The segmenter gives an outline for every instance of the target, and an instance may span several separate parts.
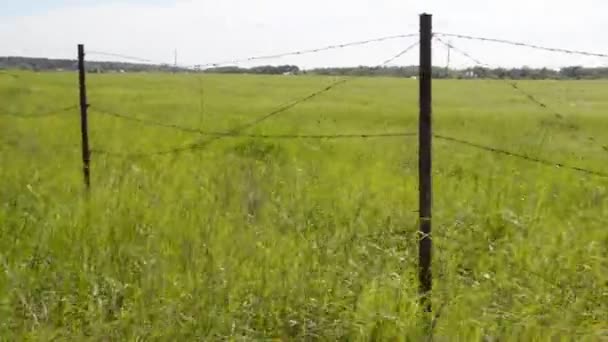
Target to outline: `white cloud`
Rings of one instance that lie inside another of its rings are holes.
[[[466,33],[483,36],[497,37],[575,49],[608,52],[608,23],[602,15],[608,12],[608,4],[600,0],[578,0],[575,6],[570,0],[532,1],[434,0],[420,1],[390,0],[323,0],[293,1],[267,0],[194,0],[176,2],[170,5],[118,4],[63,8],[32,16],[5,18],[0,24],[0,54],[74,58],[78,42],[86,43],[87,49],[122,53],[171,63],[174,48],[178,48],[180,63],[194,64],[315,47],[342,42],[417,31],[418,13],[425,11],[434,13],[435,31]],[[575,64],[608,65],[605,59],[536,52],[526,49],[454,40],[453,43],[489,63],[513,66],[554,66]],[[409,41],[393,41],[372,46],[278,60],[271,63],[293,63],[305,66],[376,64],[408,45]],[[436,63],[445,63],[445,50],[439,46],[435,53]],[[404,64],[416,63],[416,56],[411,54],[398,62]],[[472,63],[455,55],[453,61],[457,65],[467,65]]]

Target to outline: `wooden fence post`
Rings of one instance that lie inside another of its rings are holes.
[[[84,178],[84,182],[87,192],[90,188],[90,153],[88,137],[88,108],[86,88],[86,73],[84,56],[85,58],[84,45],[79,43],[78,48],[78,60],[79,82],[80,107],[81,117],[81,127],[82,149],[83,172]]]
[[[420,14],[420,53],[419,76],[419,104],[420,108],[419,119],[419,282],[422,308],[428,312],[432,311],[431,301],[432,279],[431,263],[432,259],[432,238],[431,234],[432,200],[432,94],[432,16],[428,14]]]

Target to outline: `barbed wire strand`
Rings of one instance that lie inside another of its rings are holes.
[[[32,119],[43,118],[60,115],[64,114],[79,107],[76,105],[72,105],[74,106],[65,107],[32,114],[20,114],[5,112],[0,112],[0,116],[9,116],[18,118],[23,119]]]
[[[409,52],[414,48],[419,45],[419,41],[417,41],[406,48],[392,57],[387,59],[380,64],[379,63],[378,67],[382,67],[386,66],[404,55]]]
[[[128,157],[140,157],[166,155],[196,150],[201,150],[216,140],[228,136],[233,136],[266,120],[289,110],[322,94],[327,92],[340,85],[344,84],[352,79],[340,79],[321,89],[299,99],[295,100],[272,111],[262,116],[244,124],[236,127],[226,132],[222,135],[217,135],[207,140],[191,144],[184,146],[161,151],[143,153],[119,153],[100,150],[92,150],[92,152],[108,155]],[[393,61],[418,46],[419,42],[415,42],[392,57],[383,62],[378,66],[383,66]],[[162,124],[170,128],[179,129],[171,124]],[[120,115],[122,116],[115,115],[113,116],[125,118],[130,116]],[[188,129],[190,132],[194,129]]]
[[[247,123],[236,128],[230,131],[240,131],[248,129],[265,121],[273,117],[289,110],[303,103],[313,99],[324,93],[328,92],[333,89],[339,86],[348,82],[348,79],[341,79],[332,83],[326,87],[290,103],[280,107],[277,109],[269,113]]]
[[[158,65],[164,65],[169,63],[163,63],[144,58],[127,55],[116,53],[98,51],[92,50],[94,51],[86,51],[87,56],[88,55],[95,55],[107,57],[112,57],[124,59],[138,62],[147,63]],[[90,61],[93,62],[103,62],[101,61]]]
[[[433,134],[434,137],[441,140],[448,141],[491,152],[517,158],[544,165],[566,169],[604,178],[608,178],[608,173],[599,171],[592,170],[574,166],[566,165],[566,164],[533,157],[526,155],[505,150],[476,143],[456,138],[438,134]]]
[[[480,41],[497,43],[530,48],[538,50],[542,50],[552,52],[556,52],[560,53],[581,55],[586,56],[608,58],[608,54],[604,53],[589,52],[585,51],[575,50],[560,48],[556,48],[541,46],[540,45],[514,41],[502,39],[481,37],[460,34],[446,33],[436,32],[435,35],[440,36],[458,38],[470,40],[475,40]]]

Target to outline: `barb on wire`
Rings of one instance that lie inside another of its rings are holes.
[[[591,170],[565,164],[537,158],[526,155],[484,145],[464,140],[438,134],[434,134],[433,136],[438,139],[452,142],[487,151],[513,157],[548,166],[556,167],[575,171],[591,175],[608,178],[608,173],[604,172]]]
[[[378,38],[331,45],[323,47],[289,52],[266,55],[255,56],[227,61],[210,63],[195,65],[192,67],[199,68],[215,67],[228,64],[236,64],[258,60],[273,59],[291,56],[302,55],[321,52],[331,50],[363,45],[391,40],[400,39],[418,36],[418,34],[402,34],[400,35],[386,36]]]
[[[47,111],[38,113],[28,114],[20,114],[5,112],[0,113],[0,116],[8,116],[25,119],[30,119],[41,118],[59,115],[63,114],[79,107],[75,105],[73,106],[65,107]]]
[[[599,57],[608,58],[608,54],[604,53],[599,53],[583,51],[558,48],[546,47],[535,44],[525,43],[502,39],[479,37],[467,35],[447,33],[441,33],[437,32],[435,35],[447,37],[451,37],[464,39],[498,43],[516,46],[526,47],[534,49],[561,53],[572,54],[595,57]]]
[[[122,59],[138,62],[155,64],[157,65],[168,64],[166,63],[162,63],[148,59],[144,58],[126,55],[122,54],[114,53],[99,51],[86,51],[87,55],[95,55],[107,57],[121,58]]]

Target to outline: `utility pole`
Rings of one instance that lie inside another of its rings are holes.
[[[178,58],[178,54],[177,47],[174,51],[174,73],[177,72]]]

